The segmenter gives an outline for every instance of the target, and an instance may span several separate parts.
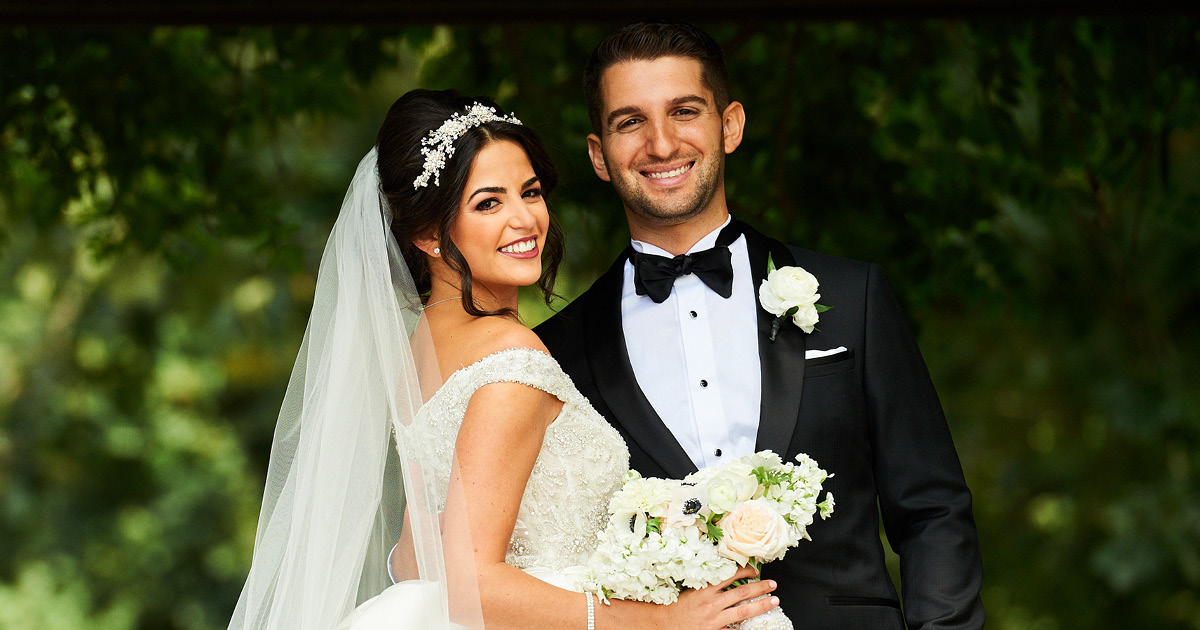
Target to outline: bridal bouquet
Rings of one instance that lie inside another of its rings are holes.
[[[599,544],[582,579],[583,588],[602,597],[668,604],[674,602],[682,588],[701,588],[730,578],[740,565],[750,564],[758,568],[764,563],[782,558],[786,551],[808,537],[807,529],[818,512],[825,519],[834,511],[834,497],[826,491],[823,502],[817,503],[822,484],[829,475],[804,453],[797,456],[796,463],[785,463],[774,452],[766,450],[716,466],[704,468],[680,481],[643,477],[631,470],[623,487],[612,496],[609,505],[610,520],[599,536]]]

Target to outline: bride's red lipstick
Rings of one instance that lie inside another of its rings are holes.
[[[540,255],[540,250],[537,244],[537,236],[532,236],[513,241],[498,249],[501,254],[511,257],[521,259],[527,259],[534,258]],[[511,252],[503,251],[503,249],[515,245],[521,244],[526,242],[532,242],[532,248],[527,251],[515,252]]]

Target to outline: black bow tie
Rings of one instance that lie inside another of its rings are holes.
[[[723,298],[729,298],[732,293],[733,273],[729,246],[742,232],[732,220],[720,233],[713,248],[671,258],[638,252],[630,247],[629,254],[634,267],[634,284],[637,295],[648,295],[655,303],[662,303],[669,296],[676,278],[689,274],[694,274],[711,289]]]

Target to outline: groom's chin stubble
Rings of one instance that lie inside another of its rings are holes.
[[[624,195],[617,185],[618,193],[622,198],[627,212],[635,217],[641,222],[648,225],[668,227],[683,224],[702,214],[710,204],[716,193],[717,186],[711,185],[698,186],[692,198],[680,200],[676,203],[663,203],[652,200],[640,189],[627,190]]]

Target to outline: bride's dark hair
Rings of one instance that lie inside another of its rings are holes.
[[[415,188],[414,181],[423,173],[425,157],[421,152],[421,140],[456,113],[463,114],[474,102],[494,108],[499,116],[505,113],[492,100],[484,97],[465,97],[452,90],[436,91],[417,89],[404,94],[390,108],[377,136],[378,168],[382,193],[392,212],[391,228],[421,296],[426,297],[431,289],[431,278],[427,256],[414,245],[414,239],[433,233],[438,234],[440,254],[450,268],[461,275],[463,307],[473,316],[511,314],[511,309],[492,311],[480,309],[472,298],[472,276],[468,263],[450,238],[450,230],[458,215],[459,206],[474,158],[487,144],[502,140],[512,141],[524,150],[540,183],[544,195],[548,195],[557,185],[557,173],[540,138],[528,127],[504,121],[490,121],[468,130],[454,142],[454,153],[439,172],[440,185],[435,185],[431,176],[427,186]],[[547,304],[553,297],[553,284],[564,252],[561,230],[551,216],[543,254],[543,271],[537,283]]]

